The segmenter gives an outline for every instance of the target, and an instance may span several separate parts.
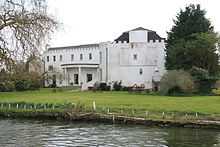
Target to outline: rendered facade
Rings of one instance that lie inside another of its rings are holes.
[[[154,82],[159,82],[161,77],[165,71],[165,65],[164,67],[165,59],[165,39],[160,37],[155,31],[150,30],[139,27],[135,29],[125,32],[120,36],[112,42],[104,42],[96,44],[91,44],[75,46],[59,47],[48,48],[44,53],[43,58],[45,62],[45,70],[47,71],[48,75],[52,77],[51,80],[46,80],[45,83],[47,85],[51,84],[55,84],[60,87],[61,86],[81,86],[83,90],[85,90],[96,82],[104,82],[108,84],[111,84],[117,81],[121,81],[123,86],[143,85],[147,89],[151,89]]]

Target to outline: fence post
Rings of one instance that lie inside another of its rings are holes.
[[[108,115],[110,113],[110,109],[108,107],[107,111]]]
[[[198,119],[198,113],[196,111],[196,119]]]
[[[9,102],[8,108],[9,106],[9,110],[11,108],[11,104]]]
[[[147,110],[145,113],[145,118],[147,119],[149,115],[149,112]]]
[[[52,104],[52,108],[54,111],[54,104]]]
[[[162,119],[165,119],[165,113],[163,111],[162,115]]]
[[[114,113],[112,119],[113,123],[115,123],[115,118]]]
[[[2,109],[4,106],[2,102],[1,107]]]
[[[17,110],[19,107],[19,105],[17,103],[16,106]]]
[[[186,120],[188,116],[186,112],[185,117]]]
[[[96,111],[96,104],[94,100],[93,103],[93,110]]]
[[[24,104],[24,109],[26,109],[26,104]]]

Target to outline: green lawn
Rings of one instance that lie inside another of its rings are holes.
[[[72,102],[74,103],[81,102],[87,106],[92,106],[92,102],[95,100],[97,107],[108,107],[113,110],[114,109],[133,109],[142,111],[165,112],[181,112],[194,113],[196,112],[204,114],[220,114],[220,96],[203,96],[181,97],[155,96],[144,94],[133,94],[126,92],[88,92],[66,91],[58,92],[54,93],[51,89],[43,89],[39,91],[14,92],[0,92],[0,102],[10,102],[45,103],[67,103]]]

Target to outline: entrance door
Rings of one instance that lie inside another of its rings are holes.
[[[93,81],[92,80],[92,74],[87,74],[87,82]]]
[[[79,84],[78,81],[79,77],[78,74],[74,74],[74,84]]]

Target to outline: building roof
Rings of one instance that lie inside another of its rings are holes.
[[[61,49],[65,49],[78,48],[88,48],[99,47],[99,44],[87,44],[83,45],[71,46],[57,47],[48,48],[48,50],[52,50]]]
[[[153,30],[146,29],[142,27],[137,27],[139,28],[136,28],[129,31],[135,31],[142,30],[151,31]]]
[[[148,40],[147,41],[153,40],[157,40],[162,41],[160,40],[165,40],[165,38],[160,37],[156,32],[148,29],[146,29],[142,27],[137,27],[139,28],[136,28],[126,32],[123,32],[121,36],[120,36],[116,39],[113,41],[120,42],[118,41],[125,42],[123,41],[129,42],[129,32],[132,31],[136,31],[143,30],[148,31]]]

